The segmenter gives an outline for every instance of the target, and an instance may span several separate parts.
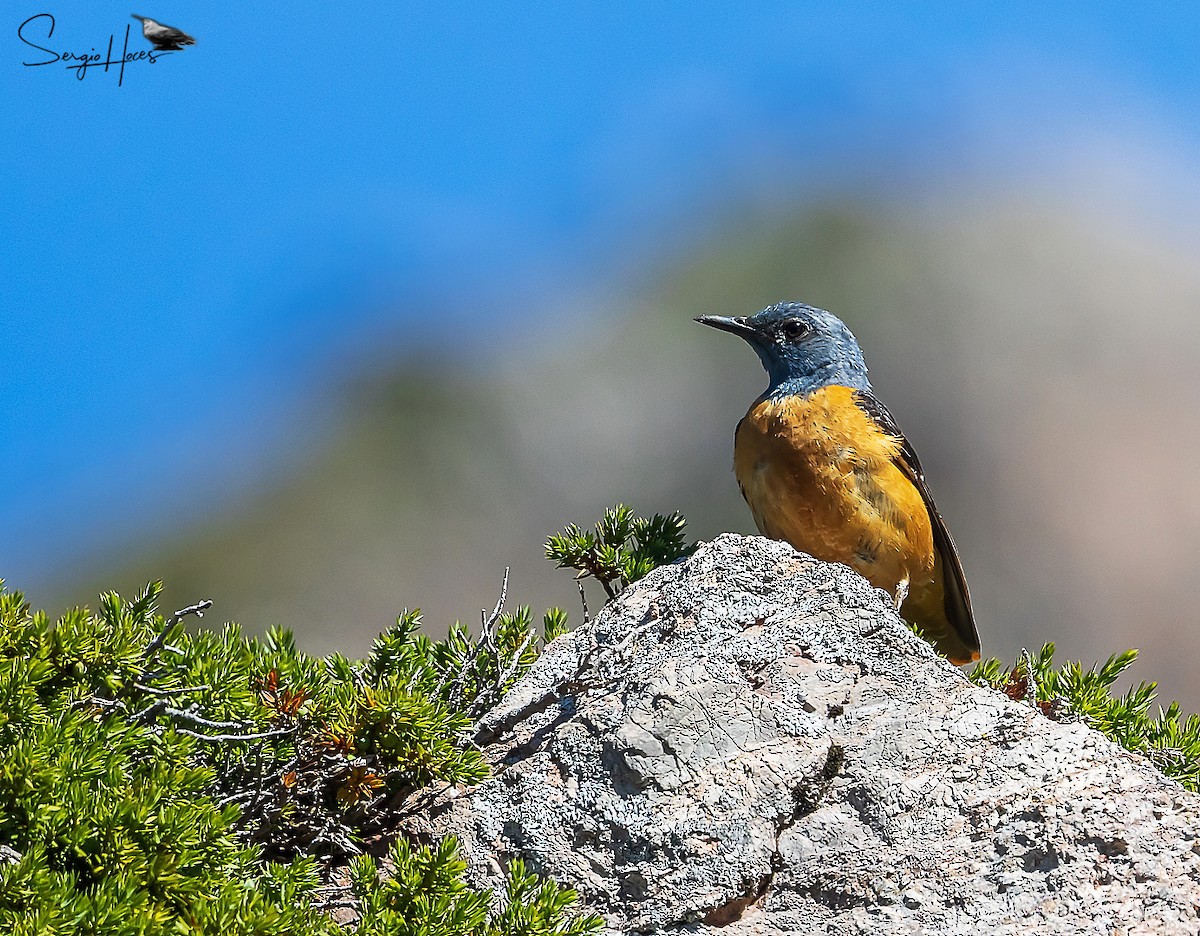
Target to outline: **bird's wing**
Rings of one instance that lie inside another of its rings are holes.
[[[163,24],[157,24],[157,28],[144,30],[145,35],[153,41],[157,43],[186,45],[196,43],[193,38],[179,29]]]
[[[884,432],[900,440],[901,448],[896,463],[909,478],[921,496],[930,518],[935,548],[942,562],[944,605],[947,619],[964,645],[977,653],[981,647],[975,624],[965,577],[956,547],[927,487],[917,454],[888,409],[868,390],[858,390],[855,394],[855,402]]]

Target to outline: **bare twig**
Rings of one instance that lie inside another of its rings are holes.
[[[580,596],[583,613],[583,623],[586,624],[590,623],[590,614],[582,579],[578,578],[576,580]]]
[[[257,790],[245,790],[226,796],[216,801],[217,808],[222,808],[228,805],[238,803],[245,801],[251,802],[257,799],[259,794]]]
[[[536,636],[532,629],[531,629],[511,660],[510,664],[500,676],[497,681],[497,689],[501,689],[506,682],[513,676],[520,665],[524,653]]]
[[[91,696],[84,698],[75,700],[71,705],[76,708],[89,708],[93,707],[111,711],[127,709],[125,703],[119,700],[110,699],[97,696]]]
[[[489,653],[495,653],[497,649],[495,642],[496,626],[502,612],[507,596],[510,569],[506,567],[504,573],[500,595],[496,604],[490,616],[486,616],[486,610],[481,610],[481,630],[479,642]]]
[[[507,596],[510,569],[506,566],[503,577],[501,592],[491,616],[485,623],[485,628],[493,627],[499,618],[506,600]]]
[[[1021,658],[1024,664],[1026,676],[1028,683],[1026,692],[1025,701],[1033,708],[1038,708],[1038,700],[1039,688],[1034,670],[1034,664],[1032,656],[1028,649],[1022,647],[1021,654]]]
[[[168,706],[165,700],[159,699],[130,716],[129,720],[133,722],[138,722],[151,720],[157,717]]]
[[[154,687],[135,681],[133,685],[139,690],[153,696],[165,696],[167,697],[192,692],[211,691],[212,685],[202,685],[182,687],[174,689],[162,689]]]
[[[278,737],[293,733],[298,730],[298,726],[273,730],[264,733],[246,732],[247,726],[241,722],[212,720],[197,714],[191,710],[178,708],[168,704],[166,699],[159,698],[130,717],[131,722],[149,722],[161,716],[165,716],[175,722],[183,721],[200,727],[216,729],[238,729],[238,734],[206,735],[173,725],[179,733],[212,741],[227,740],[255,740],[263,738]]]
[[[186,617],[193,614],[202,618],[204,613],[212,607],[214,601],[205,599],[177,611],[169,618],[162,629],[147,647],[143,654],[143,659],[148,661],[162,646],[172,629]]]
[[[287,736],[298,732],[299,726],[251,734],[228,734],[210,735],[188,729],[175,727],[176,733],[214,743],[241,742],[272,739]]]
[[[498,675],[493,685],[489,687],[478,695],[472,707],[472,714],[479,713],[488,710],[498,701],[503,691],[504,686],[520,666],[522,656],[536,635],[531,629],[504,671]]]
[[[488,621],[482,620],[481,632],[476,643],[476,656],[481,650],[493,654],[496,650],[496,646],[493,637],[493,631]]]
[[[612,580],[601,574],[601,569],[597,560],[591,556],[580,559],[584,566],[578,573],[575,578],[579,580],[590,576],[600,583],[604,589],[609,599],[615,598],[617,593],[610,585]]]
[[[451,705],[457,706],[460,700],[459,695],[462,690],[464,681],[469,670],[474,666],[481,652],[483,646],[479,643],[471,644],[465,654],[457,674],[448,687],[446,698]]]
[[[453,706],[462,701],[460,697],[467,674],[476,666],[481,654],[486,652],[492,655],[499,655],[494,639],[496,626],[502,613],[507,596],[510,569],[506,567],[503,578],[500,595],[489,617],[485,609],[481,611],[481,630],[478,639],[472,644],[468,641],[469,648],[464,657],[456,675],[449,685],[446,698]],[[445,675],[437,686],[436,693],[440,694],[446,679]]]
[[[190,711],[171,707],[164,707],[161,713],[173,718],[184,720],[205,727],[224,729],[245,729],[245,724],[238,722],[226,722],[207,719],[197,715]]]

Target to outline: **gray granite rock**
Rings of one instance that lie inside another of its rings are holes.
[[[902,934],[1199,933],[1200,800],[1083,724],[1060,723],[969,681],[905,628],[885,596],[845,567],[821,563],[773,540],[725,535],[627,589],[590,624],[556,640],[483,725],[481,739],[496,768],[494,777],[474,788],[444,792],[424,816],[426,835],[458,835],[473,883],[497,886],[505,860],[521,856],[543,873],[575,887],[615,932]]]

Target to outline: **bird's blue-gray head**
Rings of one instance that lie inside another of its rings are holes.
[[[827,311],[799,303],[782,301],[748,317],[701,316],[696,321],[739,335],[753,347],[761,359],[770,381],[766,394],[773,396],[796,394],[807,395],[825,386],[840,385],[863,390],[870,390],[865,362],[855,337],[841,320]]]

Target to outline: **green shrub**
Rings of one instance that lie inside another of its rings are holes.
[[[154,611],[161,585],[154,583],[131,602],[105,593],[95,613],[73,609],[56,622],[29,609],[19,593],[0,593],[0,932],[74,934],[329,934],[342,931],[321,907],[330,871],[358,852],[363,837],[391,832],[400,817],[389,807],[405,792],[433,781],[475,783],[488,774],[482,755],[470,742],[476,718],[534,661],[543,641],[566,627],[562,611],[548,612],[539,638],[526,607],[506,614],[500,604],[474,637],[457,624],[445,641],[418,634],[419,613],[405,612],[363,661],[303,655],[286,631],[274,630],[261,639],[244,637],[236,626],[188,633],[183,618],[206,611],[207,601],[165,619]],[[355,865],[355,885],[363,900],[359,934],[398,932],[388,914],[417,866],[435,888],[428,900],[451,900],[472,912],[411,931],[425,934],[540,933],[570,936],[595,928],[594,918],[571,916],[574,894],[549,882],[534,884],[521,866],[512,867],[508,891],[526,904],[492,910],[489,899],[466,888],[453,844],[413,853],[401,842],[392,852],[400,880],[381,880],[366,858]]]
[[[1136,649],[1112,656],[1103,664],[1085,669],[1080,662],[1070,662],[1054,667],[1055,644],[1047,642],[1036,655],[1025,654],[1006,670],[996,658],[979,662],[969,676],[973,681],[1005,692],[1012,699],[1034,703],[1046,716],[1057,720],[1079,719],[1127,749],[1148,757],[1165,774],[1193,792],[1200,790],[1200,715],[1183,716],[1177,701],[1152,713],[1157,684],[1143,682],[1116,697],[1111,692],[1112,686],[1137,658]]]
[[[427,936],[431,934],[471,934],[475,936],[582,936],[600,929],[600,918],[571,916],[569,912],[574,899],[572,893],[528,872],[520,860],[509,865],[503,909],[498,914],[490,914],[488,897],[467,887],[461,879],[466,864],[458,857],[454,839],[446,839],[436,849],[427,847],[414,850],[405,840],[397,840],[388,855],[393,868],[387,879],[381,879],[375,862],[367,856],[356,859],[350,872],[355,896],[360,899],[369,920],[359,931],[362,936]]]
[[[562,568],[577,569],[579,579],[590,577],[599,581],[609,598],[615,597],[618,590],[643,577],[658,566],[675,561],[691,553],[696,546],[685,543],[685,519],[677,512],[667,515],[656,514],[649,518],[637,516],[631,508],[619,504],[607,510],[591,532],[572,524],[548,539],[545,547],[546,557]]]
[[[104,594],[97,615],[73,610],[52,626],[44,613],[32,614],[19,593],[0,592],[0,813],[0,932],[69,934],[330,932],[327,920],[299,898],[317,886],[316,864],[309,858],[288,865],[265,863],[260,850],[239,841],[237,805],[220,803],[208,794],[217,775],[199,740],[175,730],[159,716],[139,715],[132,707],[156,696],[134,687],[166,681],[161,669],[179,670],[144,652],[167,622],[152,617],[155,586],[131,603]],[[238,695],[236,679],[206,693]],[[187,654],[188,639],[178,634],[170,655]]]

